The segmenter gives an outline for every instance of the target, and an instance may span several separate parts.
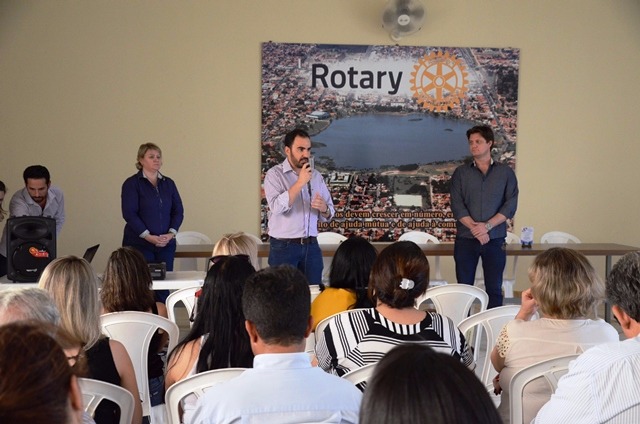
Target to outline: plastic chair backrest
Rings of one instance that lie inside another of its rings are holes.
[[[551,389],[551,394],[555,392],[560,378],[567,373],[570,362],[577,358],[579,354],[571,354],[573,355],[562,356],[539,362],[522,369],[514,374],[510,383],[510,393],[509,398],[510,406],[511,424],[523,424],[523,398],[525,387],[527,384],[538,378],[543,378],[549,385]]]
[[[317,238],[318,244],[338,244],[347,239],[347,237],[339,233],[331,232],[319,232]]]
[[[212,244],[211,239],[206,235],[202,233],[194,231],[182,231],[177,233],[176,238],[176,243],[181,245],[190,244],[194,245],[203,244]],[[181,270],[198,270],[198,258],[180,258],[179,260]],[[206,270],[206,262],[203,269]]]
[[[491,395],[493,392],[493,387],[492,380],[496,373],[490,361],[490,355],[496,343],[499,334],[505,324],[514,319],[520,309],[520,305],[508,305],[494,308],[480,312],[462,320],[458,325],[458,328],[473,349],[474,360],[476,364],[475,373]],[[485,335],[486,345],[486,350],[481,350],[483,333]]]
[[[371,363],[363,366],[359,368],[354,369],[344,374],[341,378],[349,381],[353,384],[356,385],[367,382],[373,374],[377,363]]]
[[[418,309],[423,309],[430,301],[434,305],[437,313],[449,317],[456,326],[469,315],[472,305],[476,299],[479,301],[479,311],[486,310],[488,303],[488,295],[484,290],[470,285],[462,284],[452,284],[448,285],[428,288]]]
[[[552,231],[546,233],[542,235],[541,239],[541,243],[581,243],[581,240],[577,237],[571,234],[565,232],[557,231]]]
[[[247,368],[226,368],[207,371],[188,377],[175,383],[166,390],[165,397],[165,406],[170,423],[176,424],[180,424],[180,403],[183,398],[192,393],[198,398],[202,396],[207,388],[238,376],[244,372]]]
[[[119,424],[130,424],[134,413],[134,397],[130,392],[122,387],[102,381],[86,378],[78,378],[79,385],[81,389],[83,397],[84,410],[92,417],[94,416],[96,409],[102,400],[106,399],[117,404],[120,409],[120,417]]]
[[[440,244],[439,239],[435,236],[431,234],[425,232],[419,231],[408,231],[401,235],[398,240],[401,241],[412,241],[418,245],[423,244],[432,243],[436,244]],[[430,280],[430,285],[434,286],[439,285],[447,284],[447,281],[442,278],[440,266],[440,257],[436,255],[434,270],[435,278]]]
[[[168,317],[174,323],[178,324],[176,319],[175,308],[178,303],[182,302],[186,309],[188,318],[190,318],[197,302],[195,295],[195,293],[202,287],[198,286],[188,287],[177,290],[169,294],[166,300],[166,305]],[[190,326],[194,325],[190,320]]]
[[[134,369],[142,403],[143,416],[150,416],[151,412],[148,377],[148,352],[151,339],[159,328],[168,333],[169,339],[168,351],[170,352],[177,344],[179,336],[179,329],[177,325],[168,319],[151,313],[132,311],[124,311],[105,314],[101,316],[101,326],[103,334],[122,343],[130,356]]]

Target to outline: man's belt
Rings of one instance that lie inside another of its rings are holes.
[[[305,245],[303,244],[308,244],[315,241],[316,237],[312,236],[310,237],[290,238],[279,238],[271,237],[273,238],[280,241]]]

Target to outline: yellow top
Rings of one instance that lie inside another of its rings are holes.
[[[356,302],[356,295],[354,291],[346,289],[326,287],[314,300],[311,305],[311,314],[313,318],[313,326],[315,332],[315,328],[320,321],[334,314],[348,310],[353,308]]]

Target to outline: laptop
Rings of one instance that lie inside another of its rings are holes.
[[[93,259],[100,245],[98,244],[93,246],[92,246],[87,249],[86,250],[83,256],[83,259],[90,263]]]

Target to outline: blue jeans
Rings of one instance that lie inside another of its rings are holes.
[[[151,406],[159,405],[164,403],[164,376],[155,377],[149,378],[149,388],[150,400]]]
[[[321,284],[323,267],[322,252],[316,239],[307,244],[303,244],[270,238],[270,249],[268,261],[269,266],[276,266],[284,264],[288,264],[293,266],[300,270],[306,277],[309,284]]]
[[[485,285],[485,289],[489,297],[489,301],[488,308],[502,306],[503,300],[502,290],[503,274],[506,262],[506,253],[503,248],[504,242],[504,238],[499,238],[491,239],[488,244],[483,245],[476,239],[459,238],[455,240],[454,249],[454,254],[457,282],[463,284],[473,285],[479,258],[482,258],[482,262]]]

